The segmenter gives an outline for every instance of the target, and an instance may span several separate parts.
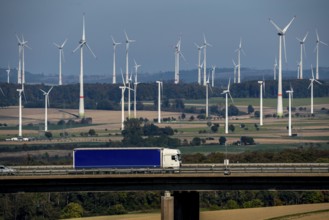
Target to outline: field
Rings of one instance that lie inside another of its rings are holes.
[[[329,215],[329,203],[323,203],[321,204],[313,204],[301,205],[283,206],[271,207],[259,208],[237,209],[230,210],[212,211],[207,211],[201,212],[200,216],[200,220],[232,220],[241,219],[242,215],[244,220],[257,220],[274,219],[278,220],[282,219],[316,220],[327,220]],[[160,213],[152,213],[150,214],[134,214],[114,216],[93,217],[87,218],[78,218],[81,220],[157,220],[161,219]]]
[[[329,148],[329,116],[328,112],[329,106],[329,98],[316,98],[314,102],[315,117],[312,117],[309,113],[308,99],[294,99],[295,107],[298,109],[294,112],[292,121],[294,137],[289,137],[287,130],[288,119],[268,117],[264,118],[264,126],[259,126],[259,119],[253,117],[253,115],[245,115],[230,117],[229,124],[233,124],[236,129],[228,134],[224,134],[225,119],[218,117],[213,117],[211,121],[195,119],[198,114],[193,114],[187,113],[185,119],[181,119],[181,112],[162,112],[162,118],[175,118],[175,121],[165,122],[156,125],[162,127],[169,126],[177,130],[176,137],[188,143],[195,137],[200,137],[206,139],[206,143],[210,145],[191,147],[182,147],[182,153],[188,153],[199,152],[206,153],[216,151],[224,151],[224,148],[218,145],[218,138],[225,135],[228,144],[238,141],[241,136],[250,136],[254,138],[256,145],[248,147],[248,150],[266,150],[277,151],[286,148],[295,148],[305,143]],[[6,141],[4,140],[18,135],[18,107],[14,106],[6,108],[0,109],[0,123],[8,125],[5,127],[0,125],[0,145],[35,144],[64,143],[81,143],[81,142],[94,144],[116,140],[121,140],[121,111],[90,110],[86,110],[86,117],[91,117],[94,122],[90,125],[56,125],[61,120],[77,120],[70,114],[77,114],[77,110],[73,109],[65,109],[65,113],[57,109],[50,108],[48,111],[49,129],[53,135],[52,141],[45,139],[43,130],[44,122],[44,109],[23,108],[23,137],[35,137],[38,139],[30,142],[18,142]],[[257,111],[258,109],[258,99],[235,99],[235,104],[239,107],[240,111],[247,111],[247,105],[252,104]],[[275,99],[264,99],[264,115],[271,115],[276,112],[275,105]],[[137,111],[138,118],[147,118],[151,121],[157,117],[157,111]],[[219,123],[219,131],[213,134],[207,123]],[[198,106],[202,105],[202,100],[195,101],[185,100],[186,106]],[[233,153],[243,152],[247,148],[238,146],[227,150]],[[81,133],[87,133],[90,129],[94,129],[98,135],[91,137],[81,136]],[[222,100],[214,97],[211,101],[212,104],[219,104]],[[66,132],[70,135],[66,138],[61,138],[59,134]],[[306,110],[299,110],[299,107],[306,107]],[[191,116],[195,118],[194,120],[190,120]],[[126,118],[128,113],[126,110],[125,114]],[[284,108],[285,114],[288,112]],[[245,127],[241,128],[242,123]]]

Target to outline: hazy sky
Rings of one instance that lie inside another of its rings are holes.
[[[77,46],[82,34],[82,14],[86,12],[86,35],[87,41],[97,57],[96,61],[87,50],[85,54],[85,74],[112,74],[112,57],[113,53],[111,35],[119,42],[124,42],[124,29],[128,34],[130,38],[137,41],[130,45],[130,61],[136,60],[141,65],[140,72],[174,71],[174,47],[180,35],[182,39],[182,51],[188,62],[181,61],[181,69],[195,69],[197,62],[197,50],[193,43],[201,44],[204,32],[208,42],[214,46],[207,49],[207,66],[215,65],[221,67],[233,67],[232,58],[236,58],[235,50],[238,46],[241,37],[246,56],[242,56],[241,61],[242,67],[251,67],[260,69],[273,67],[274,60],[278,53],[278,36],[275,29],[268,19],[270,17],[282,28],[288,23],[293,16],[297,16],[286,35],[288,63],[284,69],[296,69],[296,62],[299,58],[299,44],[295,37],[301,38],[309,31],[309,35],[305,43],[307,56],[304,67],[308,69],[311,64],[315,65],[315,55],[314,51],[316,37],[314,29],[318,28],[321,41],[329,43],[329,0],[323,0],[213,0],[58,0],[54,1],[36,0],[0,0],[0,67],[6,67],[9,63],[11,67],[18,67],[18,49],[15,34],[23,35],[32,50],[26,49],[26,70],[35,73],[54,74],[58,72],[58,50],[54,47],[53,42],[61,43],[68,37],[68,41],[64,49],[66,61],[63,65],[63,74],[79,74],[79,50],[75,54],[71,53]],[[320,66],[329,66],[329,48],[321,44],[320,51]],[[117,65],[118,69],[125,66],[125,46],[120,44],[117,48]],[[134,65],[131,61],[130,68]]]

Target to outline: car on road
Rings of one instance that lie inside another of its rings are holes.
[[[16,172],[14,169],[7,167],[3,165],[0,165],[0,175],[14,175]]]

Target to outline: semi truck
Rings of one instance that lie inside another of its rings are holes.
[[[73,151],[73,168],[78,169],[112,168],[119,169],[151,168],[158,168],[179,169],[181,166],[181,155],[180,150],[176,149],[163,148],[131,147],[127,147],[123,148],[75,148]]]

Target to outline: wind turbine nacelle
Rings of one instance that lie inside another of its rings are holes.
[[[259,84],[262,84],[264,82],[262,81],[258,81]]]

